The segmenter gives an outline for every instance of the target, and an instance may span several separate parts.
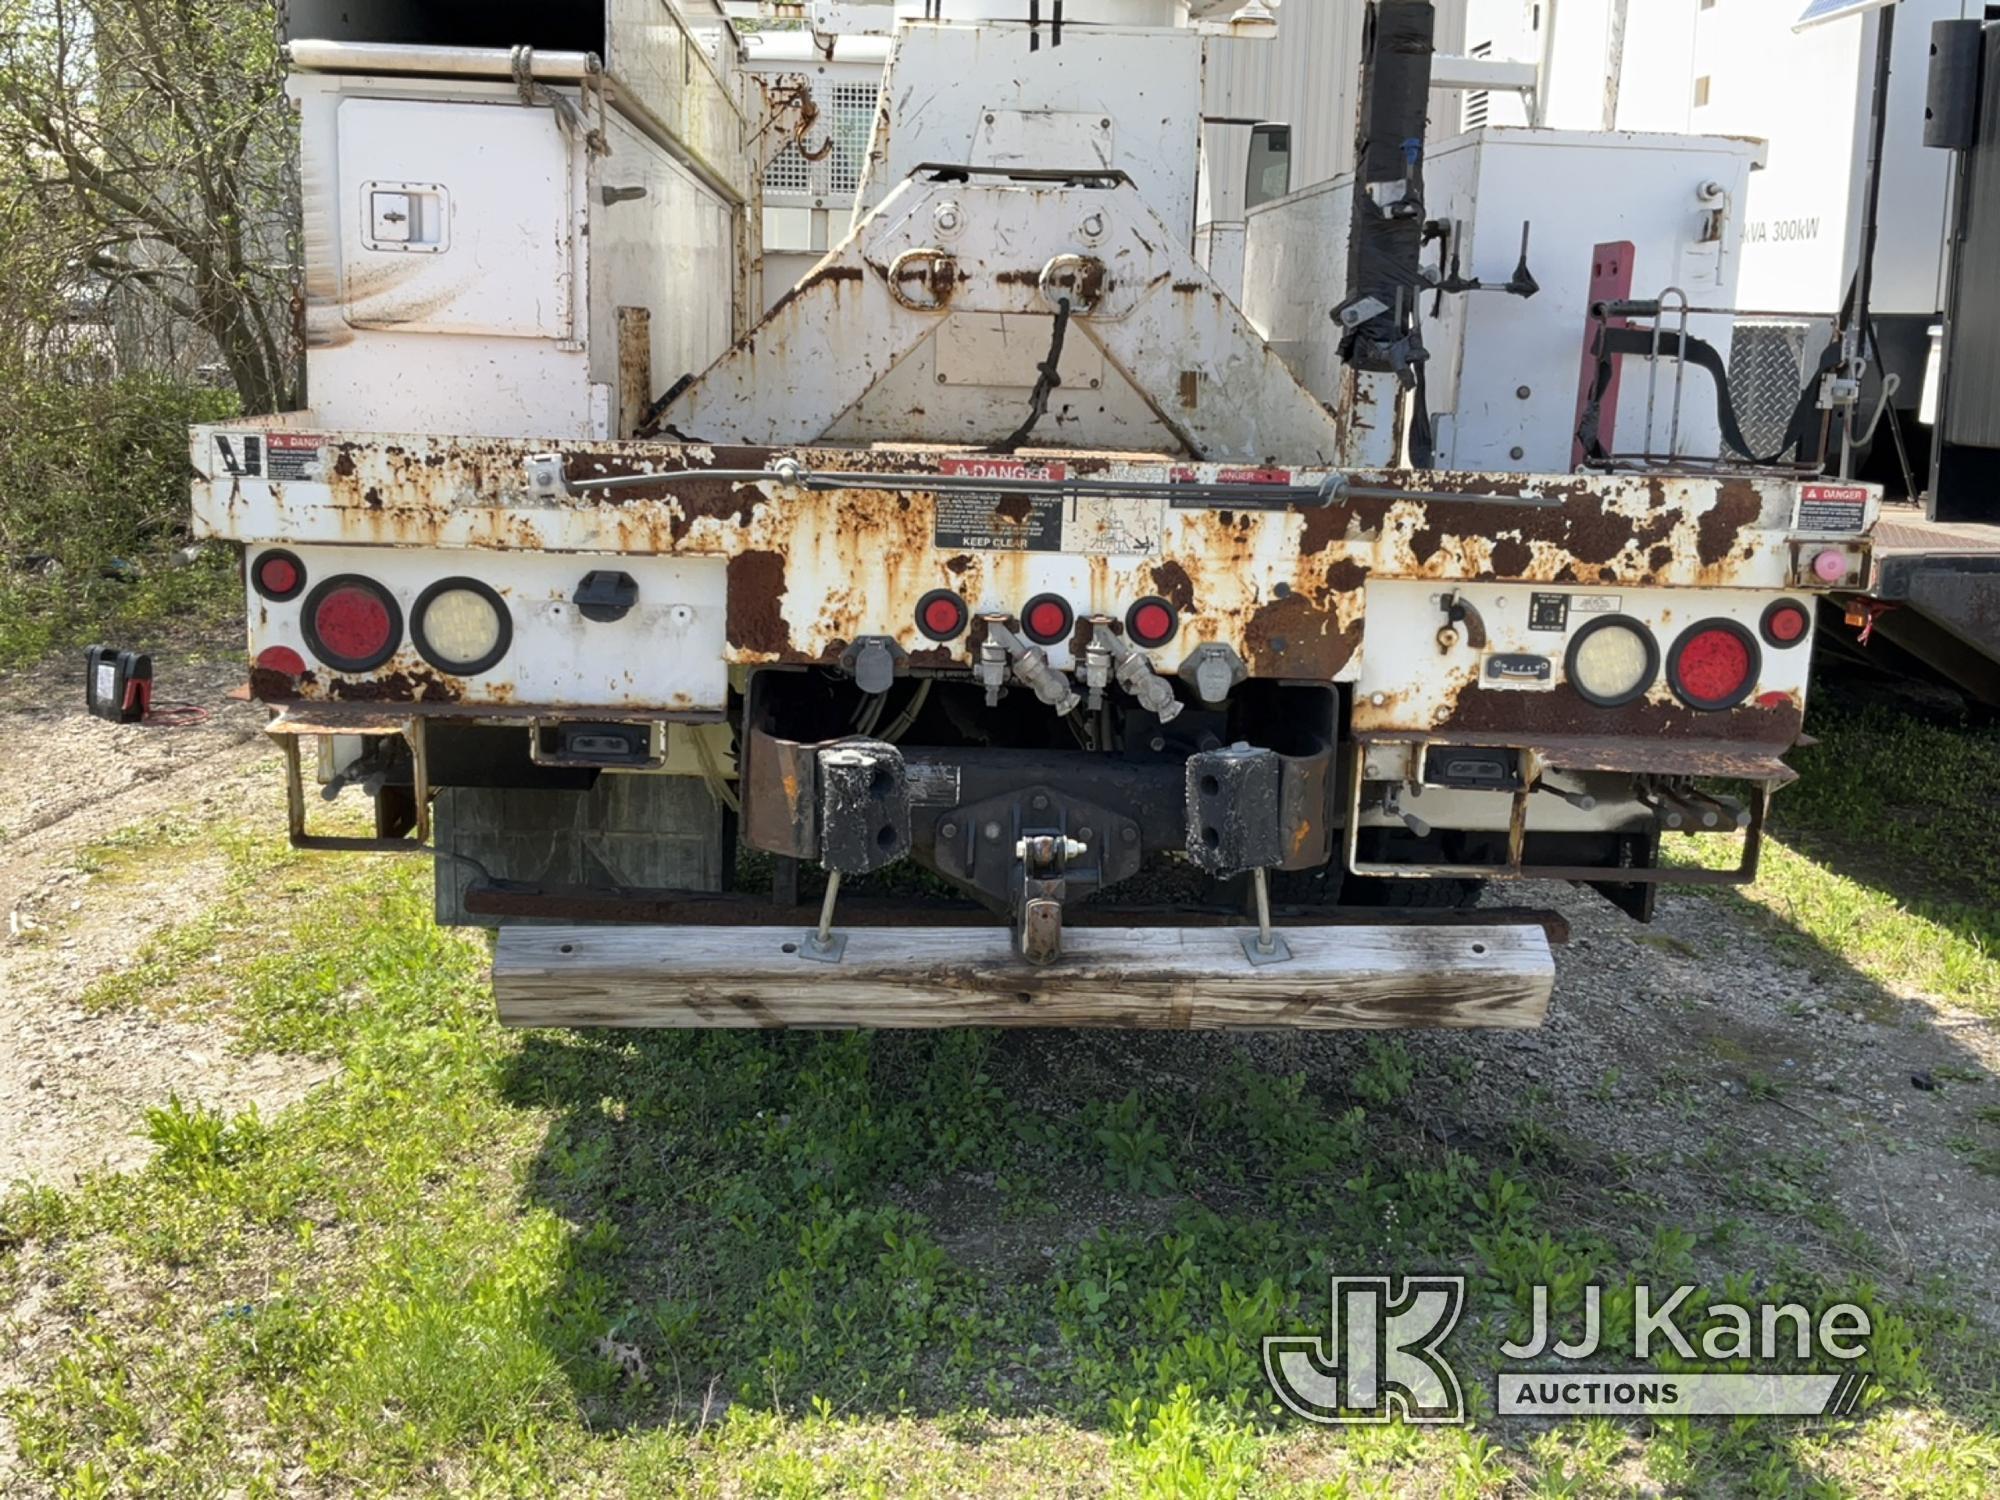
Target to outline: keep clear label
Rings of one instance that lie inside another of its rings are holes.
[[[969,489],[938,493],[933,541],[940,550],[1061,552],[1095,554],[1155,555],[1160,548],[1165,504],[1158,499],[1125,495],[1065,495]],[[1069,478],[1067,465],[997,457],[943,460],[941,473],[975,478],[1063,483]]]
[[[1808,484],[1800,487],[1794,529],[1804,531],[1846,533],[1859,532],[1865,524],[1869,490],[1863,486]]]

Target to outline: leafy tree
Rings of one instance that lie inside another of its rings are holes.
[[[300,364],[293,296],[292,122],[283,91],[274,0],[0,0],[0,308],[0,336],[38,319],[73,317],[77,303],[149,308],[199,332],[211,345],[247,412],[273,411],[297,403]]]

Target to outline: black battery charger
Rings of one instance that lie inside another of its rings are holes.
[[[108,646],[90,646],[86,653],[86,705],[92,715],[111,722],[124,723],[140,722],[146,718],[151,707],[153,683],[153,669],[150,655]]]

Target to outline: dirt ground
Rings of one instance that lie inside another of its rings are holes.
[[[93,982],[128,965],[152,935],[199,916],[218,890],[226,868],[219,854],[194,847],[139,861],[135,879],[94,878],[79,856],[115,833],[164,815],[204,823],[275,784],[259,769],[276,760],[260,732],[263,710],[226,696],[241,680],[241,658],[205,642],[158,657],[160,700],[193,703],[209,714],[201,724],[175,728],[109,724],[86,714],[81,657],[0,680],[0,908],[7,916],[0,942],[0,1185],[21,1178],[65,1187],[91,1167],[134,1168],[151,1153],[141,1130],[146,1109],[164,1104],[171,1093],[233,1112],[255,1105],[266,1116],[301,1096],[325,1074],[319,1065],[299,1058],[236,1054],[215,1026],[154,1016],[140,1007],[88,1012],[77,1003]]]
[[[1891,995],[1852,970],[1811,975],[1737,904],[1692,893],[1664,894],[1655,926],[1638,927],[1588,893],[1541,885],[1503,893],[1506,903],[1554,906],[1571,921],[1549,1025],[1537,1033],[1432,1033],[1413,1037],[1422,1100],[1429,1079],[1470,1071],[1473,1085],[1437,1108],[1439,1139],[1504,1138],[1530,1124],[1641,1164],[1649,1193],[1698,1222],[1741,1216],[1801,1252],[1853,1265],[1854,1251],[1824,1244],[1806,1216],[1825,1196],[1889,1261],[1867,1267],[1878,1280],[1915,1286],[1948,1277],[1976,1310],[1996,1283],[2000,1181],[1951,1144],[1977,1132],[1976,1115],[2000,1105],[2000,1026],[1918,995]],[[159,693],[209,708],[204,725],[174,729],[113,726],[89,718],[82,708],[80,663],[0,681],[0,977],[0,1183],[22,1178],[64,1186],[95,1165],[129,1170],[147,1159],[143,1112],[175,1093],[234,1112],[253,1104],[267,1117],[305,1095],[325,1074],[310,1060],[241,1054],[214,1023],[158,1018],[141,1008],[86,1010],[77,1001],[93,980],[126,964],[151,934],[199,915],[224,876],[222,857],[194,843],[117,880],[92,879],[78,856],[116,831],[167,813],[199,823],[260,798],[274,823],[282,814],[256,707],[226,699],[240,669],[226,647],[173,656]],[[1359,1039],[1274,1033],[1250,1042],[1268,1065],[1324,1073],[1353,1067]],[[1128,1051],[1135,1076],[1213,1057],[1204,1038],[1102,1038],[1106,1050]]]

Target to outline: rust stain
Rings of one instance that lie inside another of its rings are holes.
[[[1755,525],[1761,514],[1761,500],[1755,488],[1744,480],[1730,480],[1722,484],[1713,504],[1699,517],[1697,551],[1701,563],[1712,566],[1724,562],[1732,552],[1742,531],[1747,527]]]
[[[1527,542],[1513,538],[1504,538],[1495,541],[1490,553],[1492,570],[1498,577],[1513,578],[1521,576],[1533,560],[1533,549]]]
[[[1729,741],[1787,748],[1797,741],[1804,714],[1795,696],[1787,695],[1774,704],[1747,703],[1735,709],[1717,712],[1698,711],[1674,701],[1649,698],[1611,710],[1593,706],[1565,686],[1551,692],[1529,693],[1496,692],[1468,686],[1434,728],[1445,731],[1465,730],[1514,736],[1518,742],[1536,742],[1545,737]]]
[[[1194,586],[1186,570],[1180,562],[1169,559],[1151,567],[1151,572],[1155,588],[1159,595],[1173,605],[1177,612],[1185,615],[1194,607]]]
[[[782,658],[792,650],[790,632],[781,605],[788,586],[784,558],[775,551],[746,551],[728,559],[726,633],[729,644],[741,650]]]
[[[360,678],[336,677],[328,685],[328,696],[339,701],[370,702],[458,702],[464,697],[463,685],[459,680],[433,672],[427,668],[411,668],[373,677]]]
[[[1296,592],[1258,608],[1244,625],[1244,651],[1250,672],[1255,676],[1299,680],[1331,680],[1347,663],[1362,640],[1363,625],[1358,613],[1343,627],[1330,597],[1318,603]]]

